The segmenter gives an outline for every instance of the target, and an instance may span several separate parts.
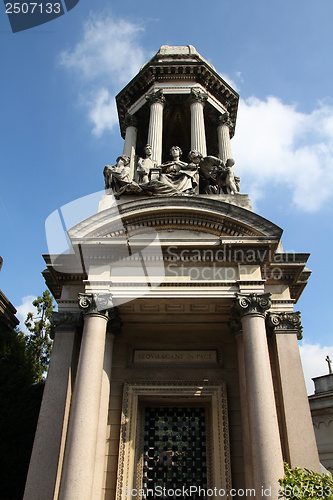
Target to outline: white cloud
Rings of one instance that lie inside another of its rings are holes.
[[[314,393],[314,384],[312,378],[328,374],[328,365],[325,359],[328,354],[333,361],[333,346],[322,346],[319,344],[310,344],[303,340],[300,346],[300,351],[303,368],[307,389],[309,395]]]
[[[333,189],[333,106],[323,103],[319,103],[317,108],[308,114],[299,112],[296,105],[287,105],[275,97],[269,97],[264,101],[254,97],[240,101],[235,138],[232,142],[234,156],[236,160],[236,171],[242,178],[243,192],[248,192],[253,200],[263,197],[269,185],[284,187],[292,194],[292,201],[297,208],[307,211],[315,211],[321,208],[330,197]]]
[[[147,55],[139,43],[139,35],[144,30],[143,25],[131,23],[123,19],[111,17],[110,15],[90,14],[89,18],[84,25],[82,37],[73,48],[62,52],[59,59],[62,66],[75,74],[80,86],[81,101],[86,106],[89,118],[93,125],[92,133],[100,135],[107,130],[111,130],[117,121],[114,100],[116,93],[120,90],[122,85],[126,83],[136,74],[147,59]]]
[[[26,319],[28,312],[33,312],[34,314],[37,310],[33,307],[32,302],[38,297],[31,295],[27,296],[26,296],[21,299],[21,304],[15,307],[17,310],[17,316],[20,322],[20,323],[19,327],[22,332],[27,333],[26,327],[25,327],[24,323]]]
[[[105,87],[101,87],[96,93],[93,99],[88,104],[89,117],[94,126],[92,131],[94,135],[100,136],[104,131],[108,130],[112,130],[113,126],[118,122],[116,106],[114,97]]]

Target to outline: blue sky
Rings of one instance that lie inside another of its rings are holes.
[[[310,393],[312,389],[311,377],[327,373],[326,354],[333,356],[333,338],[330,317],[332,268],[331,259],[333,202],[333,95],[332,32],[333,0],[211,0],[204,3],[189,1],[152,2],[147,0],[133,1],[80,0],[77,6],[64,16],[39,27],[13,34],[3,8],[0,14],[1,78],[0,108],[1,156],[0,211],[1,240],[0,250],[4,263],[0,276],[0,287],[20,312],[24,312],[31,297],[42,293],[46,286],[40,272],[44,269],[43,253],[47,253],[44,225],[48,215],[61,206],[85,195],[103,189],[103,166],[113,164],[123,145],[115,112],[114,97],[147,60],[163,45],[193,45],[239,93],[241,97],[235,136],[232,142],[236,173],[242,177],[241,192],[249,194],[257,212],[284,229],[283,242],[285,251],[310,252],[309,266],[313,272],[308,285],[296,308],[301,310],[305,338],[300,349]]]

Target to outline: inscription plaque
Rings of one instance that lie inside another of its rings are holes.
[[[161,364],[170,365],[201,365],[199,364],[206,365],[208,364],[217,365],[217,354],[216,350],[146,350],[134,349],[133,363],[138,364],[146,364],[153,365],[151,364],[163,365]]]

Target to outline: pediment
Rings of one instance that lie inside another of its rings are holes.
[[[127,237],[144,233],[151,229],[159,231],[180,232],[185,235],[189,231],[193,237],[194,233],[226,237],[233,237],[242,238],[261,237],[279,240],[283,230],[266,219],[251,211],[230,203],[208,198],[179,196],[179,197],[160,196],[153,198],[139,198],[135,200],[127,201],[96,214],[81,222],[69,230],[68,234],[72,242],[82,240],[100,240]]]

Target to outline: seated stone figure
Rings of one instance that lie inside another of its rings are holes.
[[[153,161],[152,156],[152,148],[151,146],[147,144],[144,149],[144,152],[146,156],[145,158],[139,158],[137,162],[137,171],[139,178],[139,184],[145,184],[149,182],[150,178],[150,173],[152,169],[156,167],[156,162]]]
[[[162,171],[159,181],[174,188],[179,194],[194,194],[198,185],[199,177],[198,171],[199,169],[199,164],[192,163],[188,164],[180,160],[182,152],[181,148],[177,146],[173,146],[170,150],[170,155],[172,156],[172,160],[161,165]]]
[[[135,192],[140,192],[141,190],[140,186],[136,182],[131,179],[129,166],[130,162],[130,158],[126,155],[122,155],[117,158],[115,166],[106,165],[103,172],[105,181],[105,187],[106,191],[112,190],[115,196],[115,197],[119,197],[121,194]]]

